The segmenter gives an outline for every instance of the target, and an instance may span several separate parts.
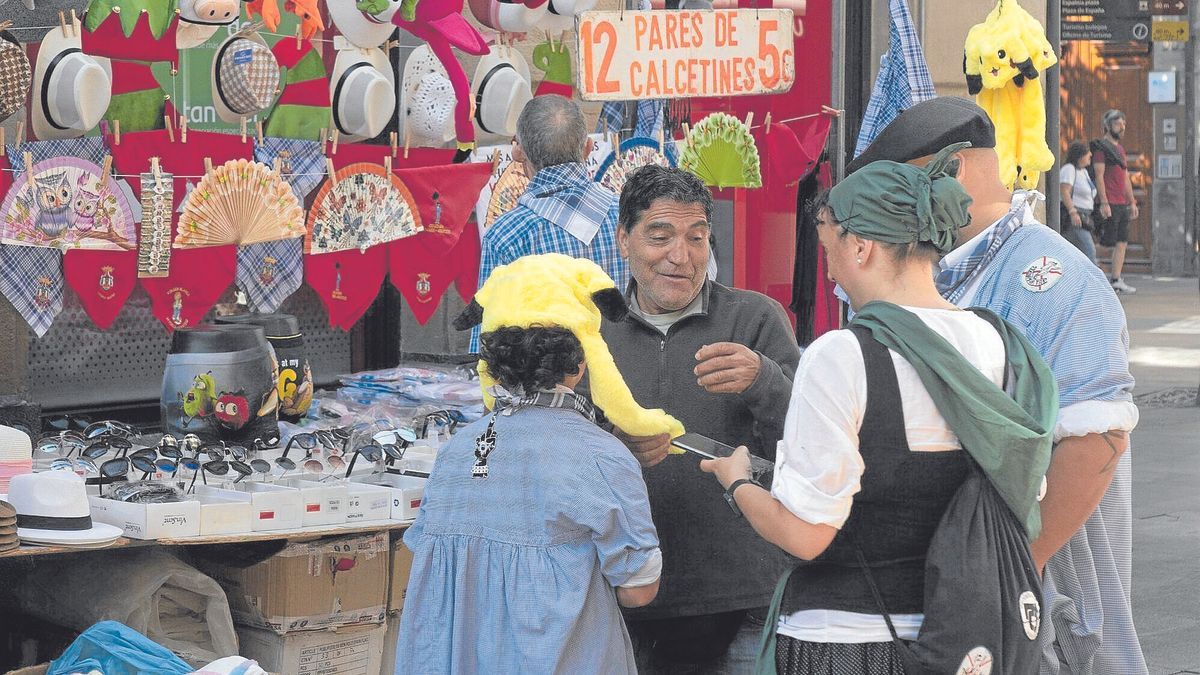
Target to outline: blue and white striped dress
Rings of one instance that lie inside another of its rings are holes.
[[[1139,417],[1130,395],[1135,383],[1128,367],[1129,336],[1124,311],[1102,272],[1063,237],[1026,215],[1025,223],[1010,236],[958,304],[987,307],[1021,329],[1054,371],[1060,392],[1060,413],[1054,439],[1118,430],[1132,431]],[[1099,507],[1069,542],[1049,560],[1044,579],[1044,614],[1040,636],[1043,647],[1042,675],[1139,675],[1148,671],[1131,615],[1131,449],[1123,455]],[[1045,268],[1047,258],[1058,262],[1063,272],[1054,284],[1022,284],[1023,274],[1033,266]]]

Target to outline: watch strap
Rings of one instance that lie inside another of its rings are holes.
[[[741,517],[743,514],[736,501],[735,496],[735,491],[744,484],[759,485],[751,479],[743,478],[735,481],[726,489],[723,495],[730,507],[737,516]]]

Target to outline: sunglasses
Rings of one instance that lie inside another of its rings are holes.
[[[146,479],[159,469],[156,464],[157,456],[153,450],[143,450],[126,457],[121,457],[106,461],[98,467],[100,475],[106,478],[115,478],[126,477],[131,467],[143,473],[142,480]]]
[[[116,436],[128,439],[138,435],[138,430],[132,426],[118,421],[100,421],[88,425],[83,431],[83,435],[89,439],[94,439],[109,436]]]
[[[203,473],[209,473],[216,476],[225,476],[232,470],[238,477],[232,482],[236,483],[253,474],[254,470],[247,463],[237,460],[211,460],[203,465]]]
[[[62,458],[58,458],[52,461],[50,465],[50,470],[60,470],[71,471],[84,476],[90,476],[99,475],[99,470],[96,465],[91,459],[79,457],[74,459]]]
[[[352,473],[355,464],[359,456],[363,457],[368,461],[374,463],[380,462],[385,457],[385,451],[384,447],[374,442],[372,442],[361,446],[354,451],[346,471],[345,477],[349,478]]]
[[[85,431],[92,423],[91,417],[80,415],[60,414],[46,418],[45,423],[52,431]]]
[[[328,472],[331,474],[341,471],[346,468],[346,463],[340,455],[329,455],[324,458],[324,461],[315,457],[309,457],[304,460],[302,466],[306,473],[317,475],[322,475]]]
[[[132,449],[132,443],[127,439],[120,437],[113,437],[94,440],[81,450],[81,455],[87,459],[96,460],[107,455],[110,451],[115,450],[119,453],[124,453]]]
[[[291,437],[285,447],[282,456],[278,459],[286,459],[289,452],[292,446],[296,445],[305,450],[310,451],[317,447],[319,440],[315,434],[306,432],[295,434]]]
[[[36,452],[44,455],[55,454],[67,457],[74,452],[82,450],[86,444],[85,438],[73,431],[60,431],[39,437],[34,447]]]

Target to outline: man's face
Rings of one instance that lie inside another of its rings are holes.
[[[629,260],[632,274],[637,284],[637,301],[644,312],[656,314],[681,310],[694,300],[705,281],[710,251],[708,238],[710,227],[702,204],[686,204],[667,199],[657,199],[644,211],[631,231],[618,230],[618,242],[622,255]]]
[[[1121,139],[1126,128],[1126,120],[1123,118],[1118,118],[1111,122],[1109,126],[1111,136],[1116,139]]]

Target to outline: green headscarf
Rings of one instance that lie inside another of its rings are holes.
[[[967,147],[971,144],[964,142],[944,147],[926,167],[921,167],[889,161],[876,161],[848,176],[830,190],[828,204],[839,224],[848,231],[866,239],[895,244],[930,242],[942,254],[949,252],[956,242],[960,229],[970,223],[968,208],[972,201],[961,184],[946,172],[946,165],[953,154]]]

